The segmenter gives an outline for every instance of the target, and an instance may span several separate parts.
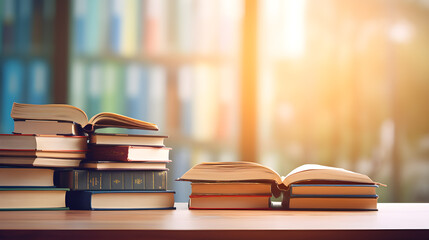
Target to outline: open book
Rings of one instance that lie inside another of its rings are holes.
[[[46,120],[63,121],[74,122],[78,124],[87,132],[93,132],[95,129],[108,127],[125,128],[148,130],[158,130],[157,125],[147,122],[135,119],[118,114],[105,112],[97,114],[89,120],[85,112],[78,108],[70,105],[60,104],[54,104],[40,105],[28,104],[14,103],[11,112],[11,117],[16,120],[18,119],[29,120]]]
[[[204,162],[193,167],[182,176],[178,181],[207,182],[271,182],[277,184],[279,189],[287,189],[292,183],[317,182],[330,182],[353,183],[379,185],[383,185],[373,181],[367,176],[340,168],[329,167],[315,164],[309,164],[303,165],[293,170],[287,176],[282,177],[275,171],[268,167],[256,163],[248,162]]]

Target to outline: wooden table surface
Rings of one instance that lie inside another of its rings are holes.
[[[239,238],[252,239],[259,239],[284,237],[303,238],[312,237],[332,239],[341,239],[346,237],[350,239],[383,239],[387,237],[399,239],[405,237],[409,239],[422,238],[429,238],[429,203],[382,203],[378,204],[379,211],[296,211],[272,210],[188,210],[186,203],[176,203],[177,210],[116,211],[6,211],[0,212],[0,239],[98,239],[140,239],[145,238],[161,239],[178,238],[189,239],[235,239]]]

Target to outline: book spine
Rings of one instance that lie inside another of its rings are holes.
[[[79,190],[167,190],[167,171],[101,171],[79,170],[73,170],[71,171],[59,171],[55,173],[55,186],[60,187],[67,187],[74,191]]]

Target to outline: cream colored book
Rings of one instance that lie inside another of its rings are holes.
[[[379,183],[375,182],[365,175],[340,168],[331,167],[314,164],[306,164],[299,167],[290,172],[287,176],[282,177],[277,172],[270,168],[253,162],[206,162],[194,166],[181,177],[178,181],[205,182],[274,182],[281,188],[288,188],[292,183],[315,182],[336,182],[383,185]]]
[[[62,104],[50,104],[42,105],[28,104],[14,103],[11,112],[11,117],[16,120],[22,119],[23,120],[43,120],[64,121],[68,121],[78,123],[86,132],[92,132],[98,128],[113,127],[122,128],[149,130],[158,130],[157,125],[118,114],[107,112],[97,114],[88,120],[86,113],[82,110],[74,106]]]

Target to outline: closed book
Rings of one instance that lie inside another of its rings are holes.
[[[119,169],[140,170],[167,170],[166,164],[171,161],[153,162],[125,162],[105,161],[83,161],[80,166],[81,168],[94,169],[104,170],[115,169]]]
[[[235,195],[271,195],[271,183],[234,182],[216,182],[214,183],[196,182],[191,183],[192,195],[228,195],[226,194]]]
[[[167,190],[167,171],[150,171],[152,170],[134,171],[130,170],[126,171],[114,171],[92,170],[57,170],[55,173],[55,185],[59,187],[64,187],[69,188],[72,190]]]
[[[377,196],[341,196],[327,197],[313,196],[297,197],[295,196],[283,201],[282,206],[288,209],[303,210],[377,210]]]
[[[162,147],[131,146],[111,145],[98,145],[90,144],[88,147],[88,159],[92,160],[103,161],[121,161],[125,162],[140,161],[147,161],[151,162],[168,161],[170,148]]]
[[[146,210],[169,209],[174,209],[174,191],[72,191],[67,193],[67,205],[70,209],[83,210]]]
[[[370,184],[291,184],[290,191],[290,195],[376,195],[376,190],[378,187],[378,185]]]
[[[25,149],[29,150],[48,151],[78,151],[85,152],[87,148],[87,136],[60,136],[50,135],[10,134],[0,134],[0,149],[9,150],[21,150]]]
[[[96,134],[91,134],[89,138],[89,143],[93,144],[104,145],[134,145],[149,146],[164,147],[164,139],[169,136],[153,135],[147,135],[125,134],[106,134],[98,133]]]
[[[264,195],[190,195],[189,205],[189,209],[233,209],[231,210],[240,209],[269,209],[271,204],[270,197],[271,199],[271,194]]]
[[[65,200],[68,189],[62,188],[6,188],[2,187],[4,188],[0,188],[0,210],[63,210],[67,209]]]
[[[5,187],[5,186],[12,187],[54,187],[54,182],[53,180],[54,176],[54,169],[36,168],[24,168],[4,167],[0,167],[0,186]]]
[[[31,157],[11,156],[0,156],[0,165],[22,166],[45,167],[50,167],[54,168],[61,167],[66,168],[79,167],[81,160],[82,159],[75,159],[53,158]]]
[[[0,149],[0,156],[2,156],[7,157],[5,156],[14,157],[18,157],[49,158],[54,158],[73,159],[84,159],[86,155],[86,153],[82,151],[47,151],[29,150],[25,149],[17,150],[4,150]]]
[[[54,135],[84,135],[82,128],[77,124],[73,122],[59,121],[55,121],[33,120],[14,120],[14,129],[13,133],[18,134],[31,134]]]

